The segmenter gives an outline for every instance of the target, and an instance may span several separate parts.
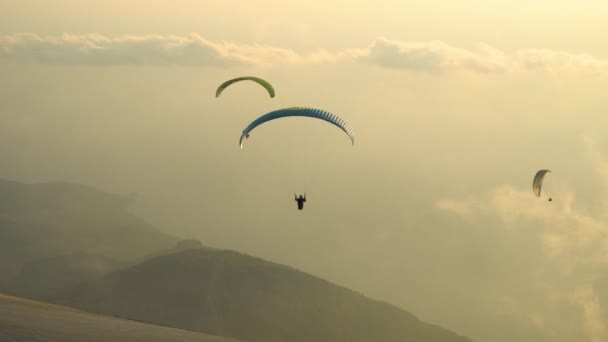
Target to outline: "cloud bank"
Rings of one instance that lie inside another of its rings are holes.
[[[485,44],[479,44],[473,49],[458,48],[441,41],[417,42],[406,42],[379,37],[367,47],[332,51],[320,49],[309,53],[301,53],[288,48],[255,44],[240,44],[228,42],[213,42],[195,33],[183,36],[169,35],[126,35],[118,37],[109,37],[99,34],[64,34],[60,36],[41,36],[30,33],[0,36],[0,58],[13,61],[48,64],[69,65],[172,65],[195,66],[219,66],[242,65],[263,66],[353,62],[365,63],[389,68],[425,72],[441,72],[460,70],[483,73],[501,73],[517,71],[542,70],[552,72],[568,72],[605,75],[608,70],[608,61],[599,59],[589,54],[579,54],[543,49],[529,49],[508,53]]]
[[[441,41],[421,42],[402,42],[389,40],[385,38],[377,38],[367,50],[362,51],[360,59],[364,61],[386,67],[426,71],[466,69],[481,72],[505,72],[509,66],[509,61],[505,53],[481,43],[478,51],[474,51],[453,47]]]
[[[532,270],[532,274],[538,274],[537,284],[527,284],[531,286],[547,287],[546,298],[541,299],[546,303],[558,301],[561,306],[574,305],[579,308],[581,325],[580,330],[584,332],[591,342],[607,341],[608,337],[608,302],[600,300],[607,297],[608,292],[605,286],[600,286],[598,281],[606,277],[608,268],[608,217],[603,210],[594,210],[581,205],[576,198],[576,191],[569,189],[568,185],[554,185],[548,191],[555,201],[548,202],[546,197],[538,199],[533,196],[531,189],[507,185],[499,186],[484,194],[464,199],[440,199],[434,203],[438,210],[458,217],[469,226],[478,226],[501,230],[519,238],[521,246],[535,246],[540,253],[542,260],[531,260],[530,267],[540,267]],[[596,147],[592,138],[584,137],[585,157],[590,166],[590,171],[598,180],[599,185],[595,189],[600,195],[601,208],[605,208],[608,203],[608,162]],[[526,310],[543,312],[545,316],[551,316],[551,309],[535,307]],[[529,301],[524,298],[519,298],[523,306]],[[559,329],[559,324],[554,324],[552,329]],[[528,312],[521,312],[518,316],[524,316]],[[526,253],[522,247],[520,253]]]
[[[17,34],[0,37],[0,58],[14,61],[64,65],[91,65],[95,66],[112,65],[168,65],[203,66],[258,65],[263,66],[272,65],[276,63],[293,64],[322,62],[335,59],[337,55],[321,51],[308,55],[298,54],[291,50],[272,46],[239,44],[223,42],[212,42],[195,33],[185,36],[165,35],[128,35],[112,38],[98,34],[49,36],[42,37],[35,34]]]

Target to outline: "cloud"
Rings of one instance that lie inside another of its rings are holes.
[[[166,35],[128,35],[112,38],[97,34],[49,36],[42,37],[35,34],[17,34],[0,37],[0,58],[24,62],[66,65],[175,65],[198,66],[261,65],[314,63],[330,61],[340,56],[321,51],[307,55],[302,55],[288,49],[269,46],[211,42],[197,34],[182,36]]]
[[[590,338],[591,342],[604,342],[608,336],[608,333],[604,315],[597,295],[595,292],[593,286],[584,286],[578,287],[570,297],[570,299],[573,303],[577,304],[582,308],[584,320],[583,321],[583,328]]]
[[[386,67],[424,71],[467,69],[480,72],[505,72],[508,68],[508,62],[504,53],[485,44],[479,44],[478,52],[454,47],[440,41],[422,42],[402,42],[390,40],[381,37],[376,39],[360,58],[364,61]]]
[[[555,299],[556,295],[563,307],[573,304],[579,308],[581,324],[579,329],[586,334],[591,342],[605,341],[608,336],[608,326],[604,314],[608,307],[602,307],[594,284],[608,265],[608,221],[602,217],[594,216],[584,209],[576,207],[574,195],[568,191],[553,192],[556,199],[551,204],[533,197],[530,190],[505,185],[493,190],[478,199],[450,200],[443,199],[436,202],[436,208],[461,218],[469,224],[478,224],[489,229],[502,229],[521,239],[520,246],[537,246],[543,260],[530,260],[530,265],[540,265],[541,269],[531,269],[531,274],[536,274],[538,283],[529,283],[525,286],[533,288],[542,284],[552,291],[545,294],[546,298],[540,300],[547,303]],[[532,322],[540,328],[551,330],[559,329],[559,323],[548,323],[544,318],[551,313],[551,309],[546,307],[530,307],[529,298],[515,298],[521,301],[520,312],[513,315],[522,317],[535,311]],[[529,253],[522,249],[519,253]]]
[[[585,153],[587,158],[590,162],[593,170],[601,181],[604,188],[608,191],[608,160],[605,159],[602,153],[598,151],[597,146],[596,139],[589,135],[582,136],[582,142],[585,149]]]
[[[221,46],[210,42],[197,35],[183,36],[185,37],[152,35],[136,36],[129,35],[116,38],[109,38],[99,34],[50,36],[44,37],[33,34],[17,34],[0,38],[0,56],[6,59],[47,64],[78,65],[122,65],[145,64],[177,64],[194,65],[199,64],[222,65],[248,62],[237,55],[231,55]]]
[[[0,58],[23,62],[65,65],[166,65],[211,66],[250,65],[262,66],[327,63],[337,62],[346,59],[353,59],[354,50],[335,52],[320,50],[311,53],[303,54],[286,48],[255,44],[241,44],[226,42],[212,42],[195,33],[185,36],[165,35],[128,35],[112,38],[97,34],[47,36],[25,33],[4,36],[0,37]]]
[[[531,189],[507,185],[498,186],[484,194],[463,199],[440,199],[435,202],[435,207],[439,210],[462,219],[469,226],[489,227],[487,229],[498,229],[504,234],[517,237],[520,247],[531,246],[542,253],[536,255],[539,260],[530,260],[530,265],[537,265],[531,274],[539,275],[538,282],[552,291],[545,293],[547,303],[558,298],[564,307],[569,304],[578,306],[581,322],[580,330],[585,332],[591,342],[604,341],[608,338],[607,306],[600,300],[607,290],[596,285],[598,279],[605,275],[608,264],[608,217],[603,210],[595,211],[584,206],[575,196],[576,192],[567,185],[553,183],[548,191],[553,196],[554,202],[534,198]],[[585,161],[589,163],[588,171],[602,186],[596,188],[602,201],[606,201],[608,193],[608,161],[597,149],[593,139],[585,136],[583,140]],[[536,323],[540,322],[549,329],[555,329],[547,324],[546,316],[551,314],[551,309],[530,308],[534,312],[544,312],[542,321],[535,319]],[[520,253],[530,252],[521,248]],[[522,304],[526,304],[526,299],[522,297]]]
[[[478,199],[457,200],[453,199],[442,199],[435,202],[436,208],[471,222],[493,219],[496,226],[508,230],[528,230],[537,240],[547,259],[562,267],[562,271],[567,272],[577,267],[608,265],[608,221],[602,216],[596,216],[583,208],[575,207],[575,195],[569,191],[554,191],[553,195],[555,199],[552,203],[534,198],[530,190],[507,185],[503,185],[496,188],[484,196]]]
[[[298,52],[288,48],[256,44],[240,44],[232,42],[213,42],[195,33],[181,36],[173,35],[127,35],[116,37],[109,37],[99,34],[65,34],[58,36],[41,36],[31,33],[0,36],[0,58],[15,61],[48,64],[71,65],[167,65],[212,66],[248,65],[269,67],[279,65],[298,65],[328,63],[359,62],[388,68],[424,72],[444,72],[462,70],[483,73],[527,72],[534,71],[578,73],[597,75],[605,75],[608,69],[608,62],[587,54],[579,54],[543,49],[529,49],[508,53],[482,43],[471,49],[458,48],[441,41],[413,42],[393,40],[382,37],[377,38],[366,48],[345,49],[334,51],[320,49],[306,53]]]
[[[484,43],[477,44],[476,48],[469,50],[452,46],[444,42],[439,41],[421,42],[405,42],[379,37],[372,43],[368,49],[360,51],[360,60],[385,67],[430,72],[457,70],[465,70],[483,73],[497,73],[535,71],[578,73],[590,75],[605,75],[608,70],[608,61],[599,59],[589,54],[580,54],[544,49],[524,49],[509,53],[500,50]]]
[[[562,51],[558,51],[543,49],[531,49],[527,50],[519,50],[513,57],[513,63],[519,68],[523,70],[540,70],[552,72],[559,72],[580,73],[592,75],[605,75],[608,70],[608,61],[598,59],[589,54],[576,54]]]
[[[482,207],[477,201],[472,199],[466,200],[443,199],[436,201],[435,206],[439,209],[454,214],[462,219],[469,221],[473,220],[477,214],[478,214]]]

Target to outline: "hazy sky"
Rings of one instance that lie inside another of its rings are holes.
[[[172,1],[146,0],[90,2],[61,0],[47,1],[0,1],[0,177],[29,182],[56,180],[86,183],[108,191],[140,194],[132,210],[163,229],[184,237],[197,237],[208,245],[234,249],[290,265],[399,306],[425,319],[480,341],[597,341],[608,340],[608,139],[603,128],[607,126],[608,47],[604,36],[608,29],[608,4],[604,1],[359,1]],[[335,113],[349,122],[358,135],[355,146],[334,126],[308,119],[284,119],[256,129],[241,152],[237,142],[243,128],[256,117],[277,108],[296,105],[318,107]],[[260,86],[245,82],[232,86],[216,99],[215,88],[226,79],[243,75],[259,75],[273,83],[278,96],[271,100]],[[534,198],[531,189],[532,176],[540,168],[551,168],[543,192],[555,201]],[[309,200],[304,211],[297,211],[291,194],[307,191]]]

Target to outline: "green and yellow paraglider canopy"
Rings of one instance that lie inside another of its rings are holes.
[[[219,97],[222,92],[229,86],[237,82],[248,80],[252,81],[257,83],[263,87],[267,90],[271,98],[275,97],[275,92],[273,86],[267,81],[261,78],[257,77],[249,76],[240,77],[228,80],[223,83],[217,88],[216,93],[216,97]]]

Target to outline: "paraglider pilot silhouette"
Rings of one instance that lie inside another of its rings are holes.
[[[298,210],[302,210],[304,206],[304,202],[306,202],[306,194],[302,195],[304,196],[300,195],[299,198],[294,192],[294,196],[296,203],[297,201],[298,206]]]

